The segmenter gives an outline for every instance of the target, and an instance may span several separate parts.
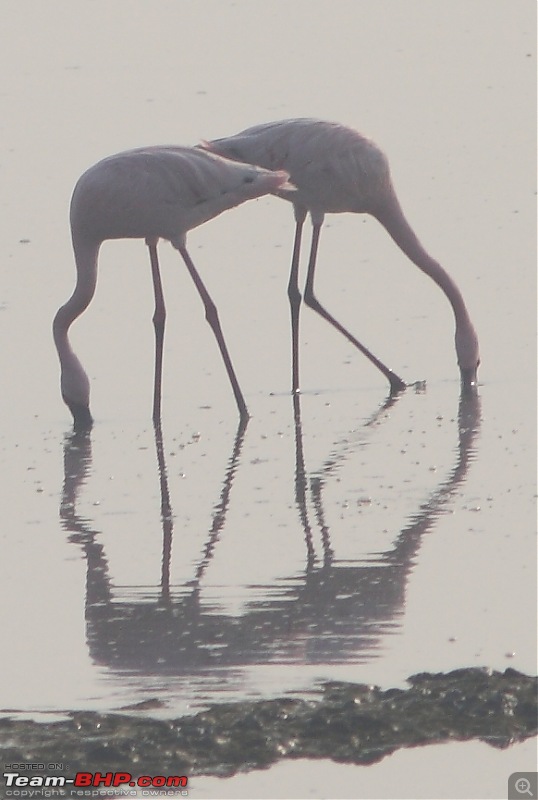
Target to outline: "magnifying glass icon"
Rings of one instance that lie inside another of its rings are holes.
[[[532,799],[533,795],[531,789],[531,785],[529,780],[525,778],[519,778],[515,783],[515,787],[516,791],[520,794],[528,794]]]

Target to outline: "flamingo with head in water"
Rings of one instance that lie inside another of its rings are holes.
[[[314,279],[319,238],[326,213],[354,212],[371,214],[380,222],[403,252],[442,289],[451,304],[455,319],[455,346],[463,388],[476,387],[479,361],[478,339],[460,290],[450,275],[424,249],[404,216],[392,183],[387,158],[377,145],[353,129],[339,124],[320,120],[298,118],[257,125],[235,135],[206,142],[199,146],[237,161],[252,163],[271,170],[286,169],[297,191],[280,195],[293,203],[296,223],[295,236],[288,291],[291,312],[292,334],[292,390],[299,391],[299,314],[301,296],[298,285],[299,256],[303,224],[307,213],[311,214],[313,233],[303,300],[353,343],[388,378],[392,393],[405,389],[405,382],[382,363],[321,305],[314,293]]]

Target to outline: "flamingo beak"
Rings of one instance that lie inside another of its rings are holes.
[[[288,179],[290,178],[289,173],[284,170],[277,170],[273,171],[273,175],[277,176],[279,182],[276,188],[278,191],[278,193],[283,192],[283,193],[296,192],[298,188]]]
[[[286,192],[286,193],[291,192],[295,192],[297,191],[297,187],[292,183],[288,180],[279,186],[279,191]]]
[[[78,403],[68,400],[64,397],[64,401],[69,408],[73,416],[74,428],[76,432],[91,430],[94,422],[88,407]]]

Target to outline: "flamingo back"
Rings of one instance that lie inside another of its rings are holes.
[[[200,149],[174,146],[158,146],[132,150],[107,157],[88,169],[76,183],[71,202],[71,226],[76,236],[95,241],[118,238],[138,238],[161,237],[171,241],[183,239],[187,231],[247,200],[267,194],[286,184],[288,174],[281,171],[276,173],[255,166],[237,163]]]
[[[391,187],[390,171],[386,157],[377,145],[357,131],[337,123],[305,118],[266,123],[249,128],[233,136],[213,140],[206,145],[211,151],[232,159],[253,163],[270,170],[285,169],[290,175],[290,179],[298,191],[285,197],[312,212],[328,213],[353,212],[373,212],[386,196]]]

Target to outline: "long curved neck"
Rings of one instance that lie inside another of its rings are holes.
[[[71,351],[67,335],[70,325],[87,307],[91,301],[95,292],[97,277],[97,261],[100,243],[86,242],[73,235],[73,245],[77,274],[75,289],[67,302],[61,306],[55,317],[53,325],[54,340],[61,360],[63,355]]]
[[[424,249],[405,217],[394,191],[392,189],[382,207],[372,213],[385,228],[396,243],[409,258],[442,289],[452,306],[457,327],[471,325],[469,315],[461,293],[456,283],[440,264],[433,259]]]
[[[87,428],[91,426],[92,419],[89,410],[89,398],[90,390],[88,377],[79,360],[72,349],[68,337],[68,331],[72,323],[87,307],[94,295],[97,277],[97,260],[100,242],[88,242],[73,234],[73,244],[77,273],[75,289],[69,300],[57,311],[53,324],[53,335],[61,366],[61,389],[63,398],[73,414],[75,427]]]

